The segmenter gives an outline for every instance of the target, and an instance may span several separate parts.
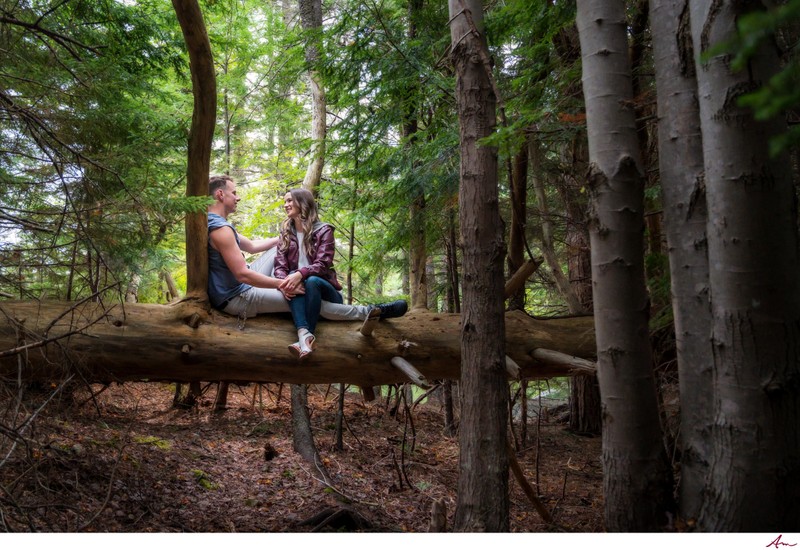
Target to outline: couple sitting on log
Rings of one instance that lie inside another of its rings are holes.
[[[314,350],[316,325],[320,316],[326,319],[348,321],[400,317],[407,312],[407,303],[403,300],[367,306],[343,304],[340,284],[333,266],[335,247],[333,226],[319,221],[315,199],[310,191],[300,188],[290,190],[284,197],[284,207],[287,217],[282,223],[279,237],[251,240],[239,234],[227,219],[236,209],[241,198],[237,195],[236,182],[228,175],[210,177],[209,194],[215,201],[208,208],[208,242],[209,270],[208,293],[212,306],[226,313],[245,318],[264,313],[291,312],[299,340],[289,346],[289,350],[301,360]],[[264,253],[249,266],[241,252]]]

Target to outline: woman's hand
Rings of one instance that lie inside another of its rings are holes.
[[[305,293],[304,285],[302,283],[298,288],[292,291],[287,290],[283,289],[278,289],[283,294],[284,298],[288,301],[297,296]]]
[[[280,290],[286,294],[287,292],[293,294],[298,294],[297,290],[303,286],[302,274],[298,271],[287,276],[283,281],[279,287],[279,291]]]

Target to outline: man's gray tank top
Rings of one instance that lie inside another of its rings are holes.
[[[212,306],[219,309],[223,309],[229,300],[249,289],[252,286],[237,281],[225,262],[221,254],[212,247],[209,238],[208,249],[209,274],[208,285],[208,294]],[[232,224],[223,217],[213,213],[208,213],[208,231],[209,237],[212,232],[223,227],[229,227],[233,230],[237,246],[239,245],[239,236]]]

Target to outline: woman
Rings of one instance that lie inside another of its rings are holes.
[[[281,287],[286,292],[299,340],[288,348],[299,360],[305,357],[314,350],[316,324],[320,316],[322,300],[342,305],[341,285],[333,267],[335,250],[334,227],[319,220],[316,203],[313,194],[306,189],[295,188],[284,195],[284,207],[287,217],[282,224],[275,262],[274,277],[287,280]],[[407,309],[407,302],[401,300],[370,307],[370,316],[378,316],[382,319],[403,316]],[[297,294],[305,286],[305,294]]]

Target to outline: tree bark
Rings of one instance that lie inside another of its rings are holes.
[[[297,338],[289,315],[264,315],[249,319],[243,331],[238,328],[238,319],[215,311],[211,313],[190,305],[119,304],[106,307],[96,303],[31,302],[1,301],[0,306],[0,351],[0,375],[17,377],[17,353],[27,357],[27,365],[22,375],[27,380],[53,380],[63,370],[65,348],[70,350],[71,357],[80,359],[83,376],[92,381],[132,381],[137,380],[278,382],[303,384],[346,383],[366,387],[407,382],[406,377],[389,363],[394,356],[402,356],[430,380],[459,379],[461,356],[460,315],[420,312],[381,322],[371,338],[359,334],[360,323],[322,321],[317,329],[328,344],[299,365],[286,348]],[[505,321],[507,354],[521,366],[523,378],[541,378],[570,375],[565,367],[540,363],[530,355],[537,348],[551,349],[579,357],[593,358],[595,349],[592,317],[536,319],[521,312],[508,312]],[[19,349],[18,330],[24,330],[26,348]]]
[[[200,8],[196,0],[173,0],[173,6],[180,24],[189,54],[194,104],[191,129],[189,134],[187,177],[187,196],[207,196],[210,165],[211,145],[216,119],[216,78],[210,44]],[[187,296],[203,300],[207,297],[208,264],[207,245],[207,217],[205,212],[187,213],[186,225]]]
[[[498,205],[497,172],[497,149],[491,146],[479,145],[479,141],[492,135],[496,127],[495,97],[488,65],[488,49],[483,31],[482,6],[480,0],[449,0],[452,53],[456,76],[456,97],[459,111],[461,157],[459,203],[462,242],[468,243],[463,250],[463,296],[461,338],[462,361],[461,390],[463,396],[460,432],[460,456],[457,506],[454,521],[454,531],[506,532],[509,527],[507,420],[508,392],[505,364],[506,346],[502,336],[505,332],[502,262],[505,250]]]
[[[307,385],[293,384],[291,387],[291,393],[293,437],[293,449],[305,459],[310,464],[320,467],[322,466],[318,451],[316,447],[311,429],[310,418],[308,410]],[[323,478],[327,479],[327,474],[323,474]],[[324,473],[324,469],[319,471]]]
[[[712,375],[711,318],[706,230],[707,215],[703,166],[703,155],[694,61],[689,16],[689,0],[651,0],[651,27],[658,100],[658,134],[660,177],[665,228],[670,265],[672,298],[681,402],[680,441],[681,445],[679,503],[680,516],[689,523],[695,523],[703,501],[704,481],[709,468],[712,425]]]
[[[306,36],[305,60],[308,67],[308,74],[312,100],[312,115],[310,160],[302,186],[316,194],[316,190],[321,180],[325,160],[327,125],[327,105],[324,87],[317,66],[319,62],[322,27],[322,11],[321,0],[299,0],[299,10],[302,27]]]
[[[637,139],[635,115],[631,107],[632,91],[623,0],[578,0],[577,20],[582,56],[584,95],[586,99],[590,167],[589,182],[593,211],[589,214],[595,315],[597,332],[598,375],[603,409],[603,456],[606,529],[610,531],[651,531],[661,529],[668,520],[666,512],[672,508],[672,483],[671,468],[663,445],[648,329],[649,303],[644,277],[643,237],[644,221],[644,175]]]
[[[744,70],[733,73],[728,55],[716,54],[696,65],[708,211],[707,227],[710,289],[712,299],[713,399],[714,415],[711,464],[698,525],[702,531],[783,531],[796,529],[800,522],[800,408],[797,385],[800,378],[800,261],[798,249],[796,200],[787,156],[769,156],[769,139],[787,130],[783,116],[757,122],[750,110],[737,104],[740,96],[766,83],[779,69],[779,58],[773,42],[768,40],[755,50]],[[754,9],[764,9],[764,2],[691,0],[691,27],[696,60],[707,54],[716,43],[729,40],[735,35],[737,19]]]

